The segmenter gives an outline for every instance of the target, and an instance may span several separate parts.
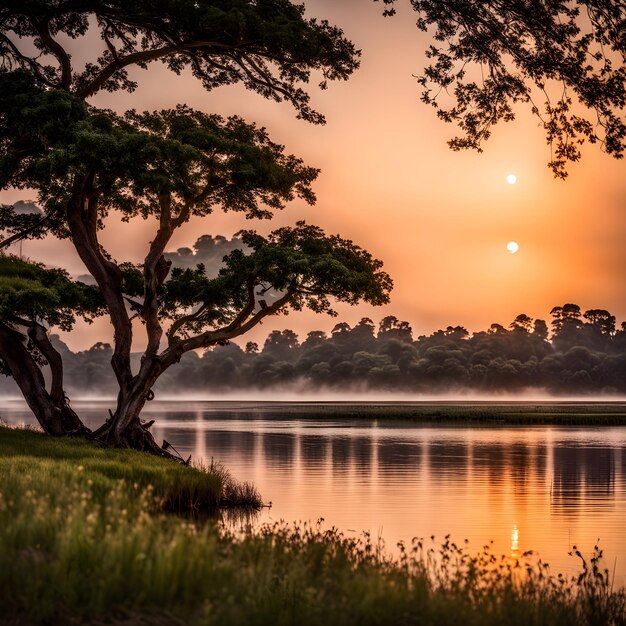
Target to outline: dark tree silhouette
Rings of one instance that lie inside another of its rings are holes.
[[[517,316],[511,324],[510,328],[515,331],[520,331],[526,333],[532,332],[533,324],[533,320],[527,315],[522,313]]]
[[[187,68],[208,90],[225,85],[239,83],[267,98],[290,101],[302,118],[318,123],[324,122],[323,116],[310,108],[308,94],[301,86],[308,81],[312,70],[322,75],[321,87],[325,87],[328,80],[347,79],[358,66],[358,54],[340,30],[326,22],[304,18],[304,8],[287,0],[204,0],[162,0],[158,6],[144,0],[86,0],[77,3],[71,0],[18,1],[8,0],[0,8],[0,53],[4,68],[21,68],[29,73],[42,88],[65,90],[84,100],[100,91],[134,90],[138,85],[129,78],[128,70],[134,66],[144,67],[159,60],[178,75]],[[101,41],[101,51],[93,56],[81,67],[76,67],[68,48],[62,43],[66,38],[79,39],[96,27]]]
[[[533,325],[533,335],[541,340],[547,340],[549,333],[548,327],[545,321],[546,320],[536,319]]]
[[[586,311],[583,316],[592,327],[598,331],[601,335],[610,336],[615,333],[616,323],[616,318],[607,311],[602,309],[592,309]]]
[[[480,150],[495,124],[514,120],[518,105],[526,105],[540,120],[551,148],[550,167],[556,176],[566,178],[568,163],[580,159],[580,145],[586,141],[600,144],[604,151],[616,158],[622,158],[626,141],[626,124],[624,113],[626,98],[626,12],[623,0],[508,0],[504,2],[468,2],[464,0],[410,0],[418,16],[417,27],[430,33],[434,40],[425,53],[431,61],[418,80],[423,89],[422,100],[434,106],[440,119],[457,124],[463,134],[448,142],[454,150],[470,148]],[[381,0],[390,7],[384,13],[393,14],[396,0]],[[451,96],[452,104],[445,103],[446,96]]]
[[[145,2],[33,2],[5,2],[0,9],[0,124],[0,185],[37,189],[44,215],[25,215],[3,209],[1,228],[14,234],[4,241],[5,246],[19,237],[37,237],[46,234],[69,238],[100,290],[115,332],[111,362],[118,387],[117,406],[111,417],[95,434],[101,441],[163,453],[138,417],[157,379],[188,352],[221,344],[248,331],[269,315],[285,311],[287,307],[332,313],[331,299],[354,304],[362,299],[378,305],[387,301],[391,283],[378,262],[351,242],[299,222],[295,228],[280,228],[265,239],[250,231],[241,236],[246,250],[231,251],[217,277],[208,277],[203,266],[173,269],[164,252],[174,232],[193,216],[207,216],[216,208],[243,212],[249,217],[268,218],[294,197],[314,202],[310,185],[318,173],[270,141],[265,131],[236,118],[223,119],[180,106],[173,110],[119,115],[87,105],[86,100],[101,90],[134,90],[127,69],[160,60],[177,73],[189,68],[207,89],[238,82],[265,97],[292,102],[298,116],[318,124],[325,120],[309,106],[309,95],[302,87],[314,72],[321,74],[323,87],[328,80],[346,79],[358,65],[358,53],[338,28],[304,17],[304,8],[285,0],[219,1],[164,0],[157,9]],[[144,262],[138,266],[116,262],[98,240],[104,217],[115,209],[125,220],[155,216],[159,224]],[[103,50],[81,66],[71,55],[66,41],[83,37],[90,31],[99,33]],[[132,364],[133,316],[145,325],[147,346],[137,369]]]

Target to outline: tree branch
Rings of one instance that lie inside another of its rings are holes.
[[[225,329],[231,329],[237,327],[245,321],[253,312],[256,304],[255,295],[255,282],[253,277],[248,277],[246,282],[247,286],[248,299],[247,303],[231,323]],[[169,345],[173,345],[177,342],[176,333],[183,327],[198,320],[200,316],[207,308],[204,303],[197,311],[188,315],[182,317],[175,321],[167,332]]]
[[[61,80],[58,87],[66,90],[70,88],[72,81],[72,70],[70,58],[68,54],[65,50],[52,36],[49,30],[49,25],[47,22],[33,23],[33,25],[37,31],[42,42],[47,50],[56,57],[59,62],[61,69]]]
[[[93,80],[76,92],[79,97],[83,98],[87,98],[95,94],[103,85],[108,80],[118,71],[134,64],[141,64],[146,63],[177,53],[190,52],[204,48],[221,48],[225,51],[230,49],[234,46],[228,46],[214,42],[205,41],[197,42],[193,41],[174,46],[173,45],[163,46],[159,48],[132,53],[128,55],[117,59],[107,65],[97,74]]]
[[[154,239],[151,243],[149,251],[144,262],[144,298],[142,314],[145,321],[148,340],[145,356],[151,357],[157,354],[163,332],[159,321],[157,296],[158,290],[163,283],[169,271],[169,266],[162,256],[174,230],[171,218],[171,193],[159,196],[160,210],[160,222],[158,231]]]
[[[66,404],[66,397],[64,389],[64,377],[62,357],[52,344],[44,327],[37,323],[33,323],[28,330],[28,335],[35,346],[47,361],[51,371],[51,379],[50,396],[53,402],[59,406]]]
[[[31,226],[0,241],[0,250],[4,249],[12,244],[21,240],[27,237],[31,233],[35,231],[43,225],[50,219],[50,215],[46,214],[40,221],[35,224]]]
[[[103,68],[92,81],[76,92],[79,97],[85,99],[95,94],[104,84],[108,80],[118,71],[130,65],[146,63],[175,52],[175,48],[171,46],[166,46],[158,49],[148,51],[136,52],[115,60]]]
[[[249,56],[244,54],[242,58],[246,60],[261,77],[256,76],[246,65],[243,60],[234,55],[229,55],[237,65],[239,65],[251,82],[275,92],[282,94],[288,101],[295,103],[293,96],[287,89],[277,84],[273,84],[270,77],[253,62]]]
[[[125,303],[122,286],[122,273],[117,265],[103,256],[97,237],[97,195],[93,194],[95,175],[89,174],[75,180],[72,198],[66,206],[66,215],[72,241],[81,259],[100,287],[108,309],[114,329],[114,352],[112,358],[112,366],[121,389],[125,390],[130,386],[132,379],[130,356],[132,344],[132,326]]]
[[[222,341],[227,341],[246,333],[261,322],[266,317],[275,314],[287,304],[289,303],[295,293],[295,286],[290,286],[286,293],[279,299],[271,305],[266,308],[262,309],[244,323],[236,324],[237,320],[242,314],[227,326],[221,329],[206,332],[191,338],[177,342],[167,349],[162,356],[162,361],[168,368],[171,363],[169,362],[172,357],[171,353],[180,352],[179,359],[182,354],[189,351],[208,347]]]
[[[174,322],[167,332],[168,342],[171,346],[176,340],[175,336],[178,331],[186,325],[194,322],[198,320],[207,307],[204,304],[199,307],[199,309],[193,313],[183,316]]]
[[[23,54],[11,39],[3,33],[0,33],[0,40],[7,44],[21,66],[22,65],[26,64],[40,82],[49,87],[54,88],[56,87],[55,83],[51,81],[42,73],[40,65],[33,59]]]

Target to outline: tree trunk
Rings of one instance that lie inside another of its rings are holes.
[[[23,337],[20,333],[4,324],[0,324],[0,355],[20,389],[26,401],[42,428],[47,434],[55,436],[83,435],[89,432],[75,413],[70,407],[64,394],[62,401],[55,401],[46,389],[43,375],[40,368],[22,341]]]
[[[50,398],[54,405],[58,407],[61,412],[64,427],[67,434],[76,435],[85,435],[90,432],[70,406],[69,401],[64,389],[64,375],[62,357],[52,344],[44,327],[39,324],[35,324],[28,330],[28,334],[34,344],[44,357],[48,363],[51,373],[51,377]]]
[[[142,364],[141,371],[133,380],[129,389],[120,391],[118,397],[116,410],[105,424],[93,434],[94,438],[103,443],[117,447],[125,447],[148,452],[164,457],[179,460],[160,446],[156,442],[149,429],[153,422],[144,422],[140,419],[140,415],[147,401],[151,400],[153,396],[152,387],[161,372],[157,359],[152,359],[150,365]]]

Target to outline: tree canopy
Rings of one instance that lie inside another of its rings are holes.
[[[84,99],[102,90],[134,90],[138,84],[129,78],[128,69],[134,66],[145,67],[157,59],[177,74],[188,68],[207,90],[237,82],[267,98],[293,103],[299,117],[315,123],[323,123],[324,117],[309,106],[310,97],[302,85],[308,83],[312,72],[320,75],[320,87],[325,88],[328,80],[347,79],[358,66],[358,53],[340,29],[323,20],[304,18],[304,6],[285,0],[159,0],[158,5],[146,0],[29,0],[21,1],[7,0],[0,9],[0,56],[6,69],[23,68],[43,87],[68,91]],[[93,28],[97,29],[102,49],[77,68],[71,54],[60,41],[64,37],[78,40]],[[21,40],[32,41],[37,52],[29,52]]]
[[[0,261],[0,320],[5,324],[35,323],[39,321],[66,331],[71,330],[77,316],[89,322],[96,316],[103,313],[103,304],[100,292],[97,288],[72,280],[64,270],[47,268],[42,264],[25,261],[12,256],[1,256]]]
[[[2,225],[12,232],[31,227],[26,233],[31,238],[52,230],[58,236],[70,236],[64,207],[89,186],[90,193],[97,196],[97,226],[101,228],[103,218],[112,210],[119,211],[125,219],[160,215],[166,201],[169,213],[176,216],[173,227],[178,227],[193,215],[206,216],[216,208],[245,212],[247,217],[271,218],[273,210],[280,209],[297,195],[312,204],[315,198],[310,186],[319,170],[305,166],[299,158],[284,154],[283,147],[271,142],[265,130],[236,117],[225,119],[193,110],[183,105],[171,110],[140,114],[132,110],[121,116],[89,106],[78,97],[63,91],[42,88],[22,70],[13,72],[0,71],[0,88],[6,95],[0,104],[1,135],[0,184],[29,189],[36,187],[45,216],[13,214],[7,206],[2,213]]]

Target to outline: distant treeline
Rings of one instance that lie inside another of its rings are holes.
[[[463,389],[485,392],[512,392],[541,387],[549,392],[575,394],[626,392],[626,322],[616,329],[616,318],[607,311],[595,309],[584,312],[577,305],[567,304],[552,310],[550,323],[521,314],[507,327],[493,323],[488,330],[471,334],[462,326],[449,326],[430,335],[415,338],[410,324],[388,315],[376,327],[372,320],[364,318],[354,327],[339,322],[331,332],[312,331],[302,343],[292,330],[272,331],[262,347],[250,341],[243,349],[235,344],[219,346],[202,354],[186,354],[179,368],[173,368],[163,376],[156,391],[168,393],[185,392],[205,392],[268,389],[296,384],[310,390],[322,389],[343,390],[364,389],[432,393]],[[56,338],[66,363],[67,389],[72,395],[114,393],[110,368],[111,346],[100,342],[85,352],[73,353]],[[13,380],[1,381],[0,391],[14,391]]]

